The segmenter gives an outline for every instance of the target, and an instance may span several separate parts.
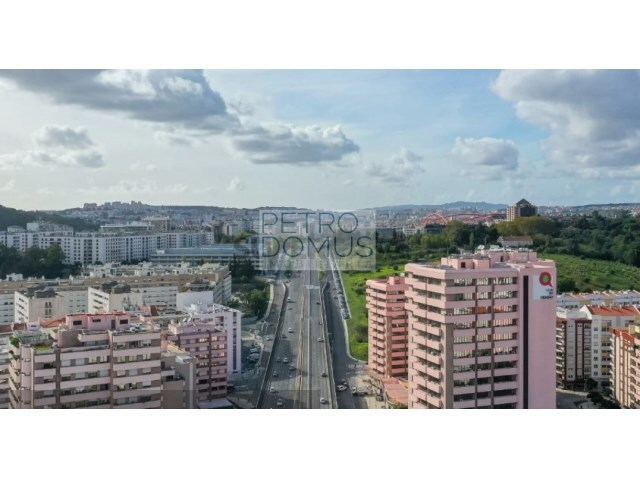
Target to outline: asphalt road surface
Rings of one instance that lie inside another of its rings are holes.
[[[327,278],[329,282],[329,287],[325,292],[325,302],[326,314],[331,342],[332,359],[334,375],[336,385],[341,383],[345,379],[349,387],[346,391],[336,392],[337,407],[341,409],[366,408],[366,402],[361,401],[351,394],[351,386],[356,384],[355,378],[359,367],[362,363],[355,360],[349,356],[347,351],[345,326],[342,317],[338,301],[335,297],[338,295],[334,285],[332,275],[328,274]]]
[[[325,345],[326,340],[322,320],[320,283],[317,268],[312,268],[306,271],[294,271],[290,279],[286,280],[288,289],[287,299],[285,299],[282,322],[273,341],[272,361],[266,371],[263,400],[258,408],[331,408],[331,387],[328,362]],[[325,399],[327,403],[321,403],[321,398]]]

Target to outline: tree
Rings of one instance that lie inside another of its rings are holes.
[[[576,283],[574,279],[566,278],[561,278],[560,280],[559,278],[557,285],[557,289],[559,293],[571,292],[575,292],[576,290]]]
[[[247,305],[249,309],[252,313],[258,317],[262,316],[266,309],[268,302],[268,295],[265,289],[253,289],[249,294],[247,300]]]

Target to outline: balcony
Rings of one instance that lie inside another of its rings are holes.
[[[161,375],[159,371],[155,373],[153,372],[147,374],[143,374],[132,376],[127,376],[117,377],[113,379],[113,385],[124,385],[130,383],[137,383],[149,381],[156,381],[161,379]]]
[[[453,408],[456,409],[470,409],[475,408],[475,400],[465,400],[467,401],[463,401],[453,402]]]
[[[111,398],[111,392],[108,390],[103,390],[99,391],[92,391],[67,395],[61,395],[60,400],[61,404],[76,402],[98,400],[105,400]]]
[[[113,409],[152,409],[161,408],[161,400],[159,399],[157,400],[152,400],[144,402],[139,402],[127,404],[119,405],[114,405]]]
[[[100,377],[90,378],[86,378],[66,380],[60,382],[60,389],[66,389],[91,386],[104,384],[108,384],[110,381],[110,377]]]
[[[133,356],[137,355],[152,354],[161,354],[161,346],[156,346],[140,347],[132,348],[114,349],[113,354],[114,357]]]
[[[114,363],[112,367],[113,371],[116,372],[127,370],[145,368],[151,368],[160,366],[160,358],[155,359],[151,359],[143,360],[136,360],[121,362]]]

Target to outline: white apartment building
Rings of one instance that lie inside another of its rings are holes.
[[[14,322],[15,315],[14,310],[14,302],[15,292],[12,290],[3,290],[0,284],[0,325],[6,324],[10,324]]]
[[[609,330],[611,328],[622,329],[628,329],[629,325],[640,319],[640,312],[637,307],[631,306],[623,306],[619,307],[611,306],[583,306],[580,310],[591,323],[591,353],[592,357],[591,368],[591,378],[599,382],[604,386],[609,386],[612,370],[612,336]]]
[[[9,408],[9,389],[10,391],[9,382],[10,355],[9,345],[3,341],[7,338],[0,337],[0,409],[4,409]]]
[[[89,287],[88,292],[88,309],[89,313],[103,313],[129,310],[148,305],[162,306],[167,309],[175,311],[176,307],[176,297],[179,289],[173,285],[149,286],[132,287],[128,285],[113,284],[106,284],[101,287]]]
[[[23,323],[38,322],[45,319],[58,318],[66,315],[87,312],[87,288],[81,285],[70,285],[57,288],[28,288],[24,291],[15,291],[13,294],[14,299],[13,304],[14,310],[12,322]]]
[[[141,260],[148,259],[157,249],[199,247],[213,244],[213,232],[178,232],[156,233],[122,234],[96,233],[73,233],[68,231],[56,232],[29,232],[21,229],[21,231],[13,231],[0,232],[0,244],[23,251],[30,247],[47,248],[54,244],[59,244],[65,255],[65,264],[89,264]]]
[[[67,314],[66,307],[67,305],[63,297],[52,289],[45,289],[41,290],[31,290],[25,293],[19,292],[15,292],[14,297],[14,323],[38,323],[42,320],[61,317]]]
[[[557,304],[558,308],[579,308],[588,305],[623,306],[640,304],[640,292],[632,290],[626,291],[611,291],[587,293],[580,293],[574,294],[566,293],[557,296]]]

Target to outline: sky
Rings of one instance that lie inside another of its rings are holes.
[[[106,70],[0,70],[0,204],[14,208],[46,210],[79,207],[85,202],[135,201],[158,205],[211,205],[231,207],[294,206],[310,208],[353,209],[402,204],[435,204],[461,200],[511,204],[523,197],[538,205],[640,202],[640,74],[634,70],[414,70]]]

